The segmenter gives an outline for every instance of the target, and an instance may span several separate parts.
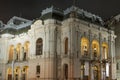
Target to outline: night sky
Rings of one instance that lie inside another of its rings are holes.
[[[69,7],[73,4],[73,0],[0,0],[0,20],[2,20],[5,24],[11,17],[16,16],[18,16],[28,19],[32,20],[40,17],[40,14],[42,10],[46,8],[51,6],[52,5],[58,8],[65,9],[68,7]],[[104,19],[107,19],[120,13],[120,0],[77,0],[76,2],[76,6],[81,8],[82,9],[83,9],[90,12],[100,16]]]

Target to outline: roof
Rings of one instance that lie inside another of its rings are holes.
[[[31,22],[33,21],[29,20],[19,17],[15,16],[11,18],[7,23],[4,28],[4,29],[9,28],[10,28],[18,30],[19,29],[24,28],[31,25],[33,23]]]
[[[7,24],[4,25],[4,27],[2,27],[1,31],[2,29],[1,33],[7,33],[15,34],[19,33],[17,34],[21,33],[21,30],[23,32],[28,30],[30,27],[33,21],[25,19],[20,17],[15,16],[11,18],[7,23]]]
[[[76,12],[79,19],[83,19],[84,20],[89,21],[96,24],[104,25],[104,22],[100,16],[99,18],[99,16],[86,11],[75,6],[72,6],[64,10],[63,10],[56,8],[53,7],[53,6],[49,8],[46,8],[46,9],[42,11],[41,15],[42,19],[47,19],[52,18],[57,19],[58,18],[59,20],[59,17],[64,18],[60,20],[63,20],[69,17],[70,17],[71,12],[75,11]]]

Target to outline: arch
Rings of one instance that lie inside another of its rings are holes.
[[[36,55],[42,55],[43,47],[43,42],[42,38],[38,38],[36,42]]]
[[[12,69],[10,68],[7,69],[7,74],[12,74]]]
[[[27,40],[24,44],[24,46],[22,50],[23,52],[22,51],[23,56],[23,60],[27,60],[29,52],[30,48],[29,50],[30,46],[30,42],[28,41]]]
[[[107,59],[108,57],[108,44],[104,42],[102,44],[102,57],[103,59]]]
[[[27,40],[24,44],[24,48],[25,52],[27,52],[28,54],[30,42],[28,41]]]
[[[92,43],[92,52],[94,57],[99,57],[100,53],[99,55],[99,42],[97,40],[93,40]]]
[[[10,63],[13,59],[14,51],[14,46],[12,44],[9,49],[9,59],[8,59]]]
[[[16,67],[14,70],[14,76],[15,80],[19,80],[20,76],[19,77],[20,73],[20,67]]]
[[[66,36],[64,45],[65,53],[66,54],[68,54],[68,38]]]
[[[28,70],[28,66],[24,66],[22,70],[22,80],[27,80]]]
[[[89,47],[89,40],[87,38],[83,37],[82,39],[81,37],[81,55],[88,55]]]
[[[16,60],[20,60],[21,47],[21,43],[18,43],[15,51],[16,59]]]
[[[7,80],[12,80],[12,70],[13,69],[9,68],[7,70]]]

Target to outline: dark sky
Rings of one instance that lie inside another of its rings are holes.
[[[73,4],[73,0],[0,0],[0,20],[2,20],[5,24],[11,17],[16,16],[20,16],[24,18],[30,19],[32,20],[37,18],[40,17],[41,10],[45,9],[46,7],[50,7],[51,5],[55,5],[54,6],[59,8],[66,9],[66,8],[71,6]],[[107,19],[120,13],[120,0],[77,0],[76,2],[76,6],[80,7],[80,8],[95,14],[100,16],[105,19]]]

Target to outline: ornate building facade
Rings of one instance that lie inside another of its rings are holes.
[[[108,29],[103,26],[104,24],[103,20],[100,17],[83,10],[73,6],[69,8],[68,7],[65,11],[52,7],[48,8],[42,11],[40,19],[39,19],[32,21],[17,17],[14,17],[6,24],[1,23],[0,52],[0,76],[1,80],[115,80],[116,78],[116,68],[115,47],[115,40],[116,36],[113,31]]]
[[[115,33],[117,36],[116,40],[115,38],[116,45],[115,43],[116,47],[115,49],[116,51],[116,55],[117,69],[117,80],[120,80],[120,14],[116,16],[110,19],[112,20],[109,21],[110,25],[109,26],[113,28],[115,32]]]

